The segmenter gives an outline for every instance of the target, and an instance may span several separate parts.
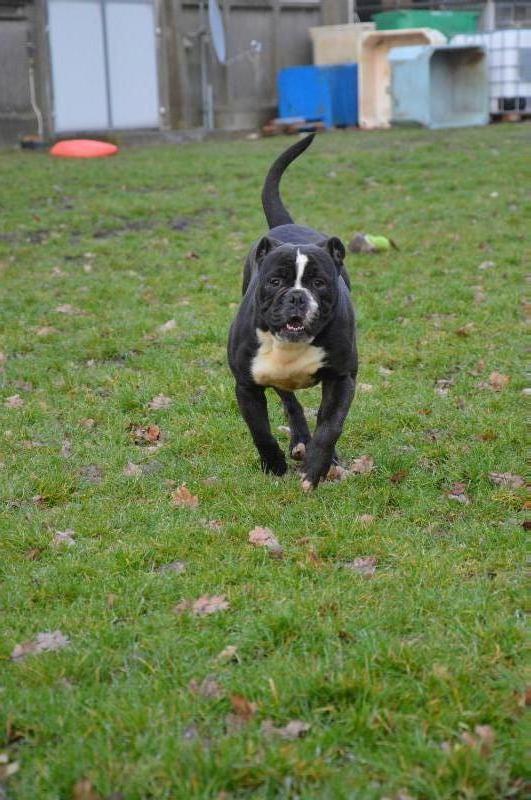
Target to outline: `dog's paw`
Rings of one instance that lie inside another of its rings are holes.
[[[299,442],[292,447],[291,452],[291,456],[294,460],[299,461],[303,461],[306,454],[306,446],[304,442]]]
[[[261,457],[261,469],[267,474],[273,474],[277,476],[281,476],[285,474],[287,470],[287,463],[284,454],[280,450],[276,453],[271,454],[266,457]]]

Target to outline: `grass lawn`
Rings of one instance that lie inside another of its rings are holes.
[[[9,800],[245,798],[471,800],[525,796],[524,728],[525,682],[523,667],[522,491],[514,477],[494,484],[489,472],[523,474],[521,282],[530,214],[529,125],[500,126],[452,132],[339,132],[320,137],[284,178],[284,197],[295,218],[348,240],[357,231],[389,235],[401,249],[377,256],[348,256],[358,318],[361,384],[338,448],[345,463],[370,455],[375,468],[303,496],[295,468],[283,480],[264,476],[237,407],[225,354],[227,330],[238,301],[244,253],[265,228],[259,200],[265,169],[291,138],[125,150],[114,159],[89,162],[53,160],[45,154],[0,153],[0,388],[1,584],[0,752],[19,768],[0,788]],[[68,647],[12,659],[14,647],[53,630],[68,638]],[[271,527],[284,549],[281,559],[247,541],[254,526]],[[174,506],[172,495],[183,483],[199,500],[196,508]],[[218,613],[198,614],[197,598],[223,596]],[[368,556],[377,560],[373,576],[343,565]],[[298,393],[310,416],[318,404],[318,389]],[[273,392],[270,407],[274,430],[285,423]],[[167,409],[148,406],[158,394],[172,400]]]

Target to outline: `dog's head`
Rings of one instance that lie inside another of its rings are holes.
[[[256,248],[255,255],[258,271],[257,304],[263,322],[277,339],[290,342],[311,342],[331,319],[337,302],[339,287],[339,275],[345,253],[344,246],[337,237],[328,238],[317,244],[307,245],[284,244],[266,236],[261,239]]]

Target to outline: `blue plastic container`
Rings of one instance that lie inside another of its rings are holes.
[[[302,117],[309,121],[322,121],[326,127],[358,125],[358,64],[342,64],[330,66],[300,66],[284,68],[278,74],[279,117]]]
[[[392,104],[391,123],[419,124],[431,128],[446,128],[485,125],[489,123],[489,96],[486,54],[483,48],[477,45],[435,46],[424,45],[394,48],[389,51],[388,59],[391,66],[391,96]]]

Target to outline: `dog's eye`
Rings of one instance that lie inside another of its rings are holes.
[[[274,277],[269,279],[269,284],[274,287],[277,287],[281,285],[281,279],[277,277]]]
[[[314,278],[312,283],[315,288],[321,288],[325,286],[325,282],[323,279],[319,278]]]

